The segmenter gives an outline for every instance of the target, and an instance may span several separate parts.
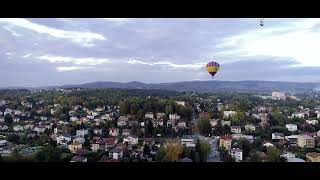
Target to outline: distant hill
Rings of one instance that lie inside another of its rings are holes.
[[[77,85],[69,85],[61,86],[61,88],[108,88],[115,88],[138,89],[160,89],[180,91],[198,91],[202,92],[223,91],[248,92],[267,92],[274,91],[297,92],[305,92],[310,91],[319,90],[320,86],[320,83],[307,83],[289,82],[267,81],[188,81],[184,82],[164,83],[145,83],[134,81],[126,83],[112,82],[96,82],[88,83]]]

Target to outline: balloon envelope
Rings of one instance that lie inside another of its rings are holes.
[[[213,61],[211,62],[210,62],[206,65],[207,71],[211,74],[212,78],[219,70],[220,66],[217,62]]]

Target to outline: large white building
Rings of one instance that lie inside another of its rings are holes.
[[[286,129],[287,127],[288,131],[292,132],[297,131],[297,125],[295,124],[286,124]]]
[[[226,111],[222,112],[224,113],[224,118],[232,117],[232,116],[236,115],[237,112],[235,111]]]
[[[286,96],[284,92],[272,92],[272,97],[275,97],[279,99],[285,100],[286,98]]]

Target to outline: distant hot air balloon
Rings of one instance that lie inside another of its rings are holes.
[[[212,78],[213,78],[215,74],[219,71],[220,66],[217,62],[211,61],[213,62],[210,62],[206,65],[207,71],[211,74]]]

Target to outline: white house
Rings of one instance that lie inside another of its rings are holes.
[[[60,144],[69,144],[67,143],[71,142],[71,136],[67,134],[60,134],[62,135],[58,135],[56,138],[57,143]]]
[[[282,157],[286,159],[295,158],[295,154],[294,154],[290,152],[284,152],[279,156]]]
[[[137,145],[138,143],[138,137],[132,136],[128,135],[130,136],[128,136],[123,139],[123,143],[129,142],[128,143],[128,144]]]
[[[319,120],[320,116],[320,111],[316,111],[317,117]]]
[[[123,120],[124,119],[119,119],[117,122],[117,126],[122,127],[122,126],[126,126],[127,125],[127,121]]]
[[[13,122],[18,123],[20,120],[20,118],[16,118],[18,117],[14,118],[13,117]]]
[[[102,129],[95,129],[93,130],[94,134],[98,135],[102,134]]]
[[[224,116],[222,117],[226,118],[230,117],[235,116],[237,112],[235,111],[225,111],[223,112]]]
[[[173,114],[169,114],[169,119],[172,120],[176,121],[181,119],[181,116],[176,114],[177,113]]]
[[[178,127],[181,128],[185,128],[186,126],[186,122],[182,121],[181,120],[178,124]]]
[[[122,132],[122,136],[129,136],[130,134],[130,129],[123,129]]]
[[[95,117],[100,115],[100,113],[98,112],[92,112],[91,115]]]
[[[157,113],[157,118],[160,119],[165,117],[167,115],[164,113]]]
[[[123,154],[123,150],[118,148],[114,148],[110,150],[109,153],[109,157],[113,158],[114,159],[118,159],[122,158]]]
[[[247,124],[246,126],[245,124],[245,130],[248,131],[254,132],[256,129],[256,127],[255,126],[251,124]]]
[[[317,133],[317,136],[320,137],[320,129]]]
[[[49,118],[46,118],[48,117],[42,116],[41,115],[40,120],[45,121]]]
[[[75,116],[71,117],[70,118],[71,123],[72,122],[79,121],[79,118]]]
[[[183,101],[175,101],[175,103],[179,104],[177,105],[185,106],[185,102]]]
[[[299,113],[301,112],[292,114],[292,118],[296,117],[299,118],[304,118],[304,113]]]
[[[272,140],[279,140],[284,139],[284,134],[282,133],[272,133]]]
[[[185,135],[184,135],[181,140],[182,145],[185,145],[187,147],[196,147],[196,144],[197,140],[195,136]]]
[[[2,115],[0,118],[0,123],[2,123],[6,120],[5,119]]]
[[[163,119],[152,119],[153,128],[154,127],[156,127],[161,126],[162,128],[163,124]]]
[[[18,110],[15,110],[14,113],[14,115],[18,116],[21,115],[22,112]]]
[[[286,129],[287,127],[288,131],[292,132],[297,131],[297,125],[295,124],[286,124]]]
[[[153,119],[154,117],[154,113],[150,112],[149,112],[145,114],[145,118]]]
[[[90,147],[93,152],[98,152],[96,151],[100,150],[100,144],[96,143],[92,143],[91,145],[90,143]]]
[[[313,125],[314,125],[318,124],[318,120],[306,120],[306,123]]]
[[[284,92],[272,92],[272,97],[273,97],[284,100],[286,99],[286,96]]]
[[[214,119],[210,119],[210,121],[209,119],[211,127],[215,127],[218,123],[218,120]]]
[[[83,137],[87,135],[88,135],[88,130],[86,129],[79,129],[81,130],[76,130],[76,135],[82,137]]]
[[[34,125],[32,124],[26,124],[24,127],[25,130],[29,129],[32,130],[34,129]]]
[[[222,126],[228,125],[226,126],[231,126],[231,121],[221,121]]]
[[[119,132],[119,129],[117,128],[109,128],[109,135],[114,136],[118,136]]]
[[[45,126],[40,125],[38,126],[37,126],[32,130],[39,133],[44,133],[46,129]]]
[[[241,132],[241,127],[239,126],[231,126],[231,132],[233,133],[240,134]]]
[[[73,139],[73,143],[76,144],[83,144],[85,142],[85,138],[81,137],[75,137],[77,138]]]
[[[22,131],[24,130],[23,126],[19,125],[17,125],[13,127],[13,130],[17,132]]]
[[[234,148],[230,150],[230,155],[234,158],[236,162],[242,161],[243,157],[243,155],[241,154],[243,154],[241,149],[237,148]]]

